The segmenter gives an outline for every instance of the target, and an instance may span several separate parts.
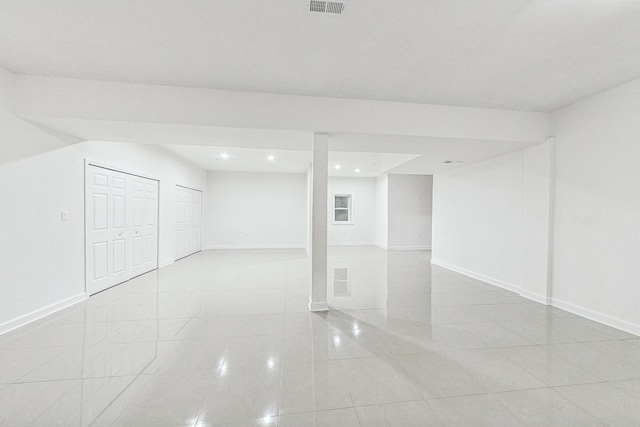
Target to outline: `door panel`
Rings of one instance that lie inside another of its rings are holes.
[[[117,177],[113,177],[113,188],[118,189],[126,189],[126,180],[125,178]]]
[[[133,227],[139,227],[143,226],[143,197],[133,197]]]
[[[147,272],[158,267],[158,209],[158,181],[146,180],[144,187],[145,216],[144,221],[145,225],[139,233],[145,237],[145,248],[144,267]]]
[[[118,239],[113,241],[113,274],[117,274],[121,273],[125,271],[127,266],[126,253],[126,239]]]
[[[133,231],[134,240],[140,246],[139,253],[134,254],[133,276],[139,275],[157,268],[157,235],[158,213],[157,209],[158,203],[158,185],[157,181],[147,179],[139,177],[132,177],[133,183],[134,211]]]
[[[103,241],[94,243],[93,248],[94,258],[93,279],[97,280],[105,278],[108,274],[108,241]]]
[[[97,172],[94,172],[93,177],[94,175],[94,185],[97,187],[107,187],[108,185],[108,176]]]
[[[106,230],[108,227],[108,194],[102,194],[98,193],[93,195],[93,205],[94,215],[93,230]]]
[[[129,174],[87,164],[85,182],[87,203],[85,207],[86,229],[86,271],[87,293],[92,294],[128,280],[133,277],[157,268],[157,224],[158,182]]]
[[[113,229],[124,229],[126,225],[126,195],[115,195],[112,197],[113,203]]]
[[[202,192],[200,191],[180,186],[176,186],[175,195],[175,258],[178,259],[192,254],[201,250],[201,236],[202,228],[201,224]]]
[[[143,262],[143,236],[137,236],[133,238],[133,267],[139,267]]]
[[[155,210],[156,212],[156,201],[154,198],[150,198],[146,197],[145,199],[145,203],[146,209],[145,211],[146,225],[155,225],[156,215]]]

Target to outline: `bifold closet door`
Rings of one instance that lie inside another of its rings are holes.
[[[201,238],[202,228],[201,223],[202,195],[201,191],[177,185],[175,191],[175,259],[179,259],[197,252],[201,250]]]
[[[85,179],[86,267],[86,286],[88,294],[94,294],[110,287],[157,268],[158,181],[87,164]]]
[[[158,264],[158,182],[156,181],[131,175],[133,212],[132,221],[132,278],[157,268]]]

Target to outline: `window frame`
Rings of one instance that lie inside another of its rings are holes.
[[[340,193],[333,193],[332,198],[333,202],[332,217],[332,223],[335,225],[353,225],[353,207],[352,194]],[[340,207],[336,207],[336,197],[347,197],[348,202],[348,206],[346,208]],[[336,221],[336,210],[347,211],[347,221]]]

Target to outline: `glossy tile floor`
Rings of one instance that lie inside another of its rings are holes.
[[[429,252],[387,252],[374,248],[335,248],[330,251],[330,312],[322,314],[307,313],[309,262],[301,251],[208,251],[193,256],[102,293],[56,315],[0,337],[0,426],[11,426],[473,426],[640,426],[640,338],[528,300],[509,292],[429,265]]]

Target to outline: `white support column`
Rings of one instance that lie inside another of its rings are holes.
[[[312,270],[311,293],[309,311],[325,311],[329,309],[327,299],[327,208],[328,186],[328,134],[314,134],[312,173],[312,209],[311,256]]]
[[[307,257],[311,258],[312,227],[313,222],[312,217],[312,208],[313,204],[312,199],[313,192],[312,171],[312,165],[310,162],[307,172],[307,214],[306,247],[306,253]]]

